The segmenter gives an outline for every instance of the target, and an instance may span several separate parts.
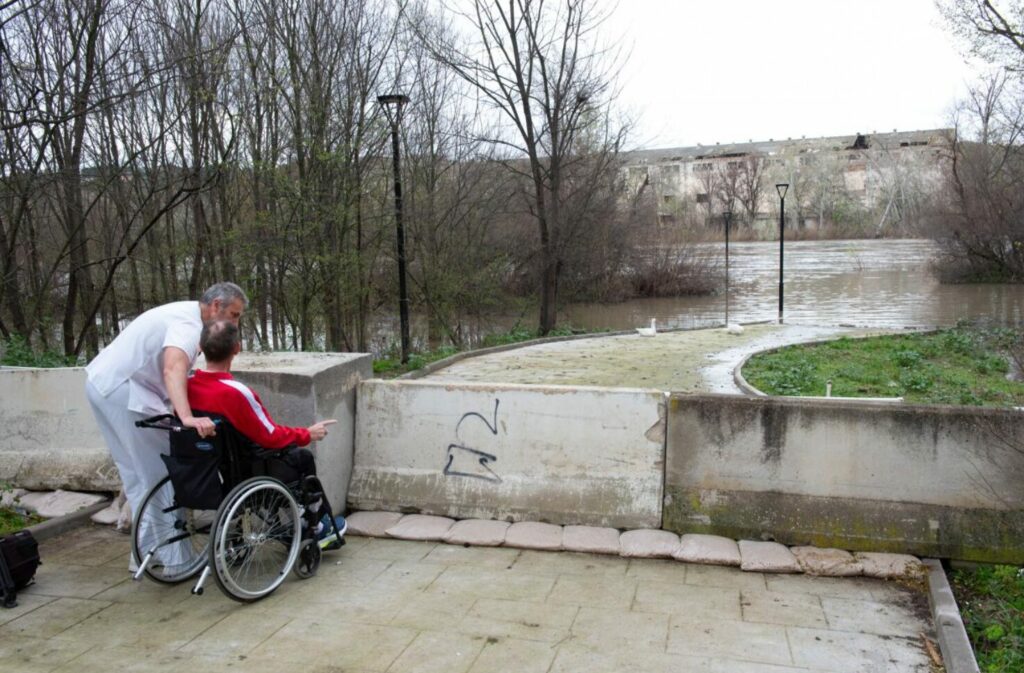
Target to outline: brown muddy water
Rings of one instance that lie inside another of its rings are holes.
[[[931,270],[938,248],[932,241],[922,240],[786,241],[784,252],[784,318],[785,324],[887,328],[949,326],[962,319],[987,319],[1002,325],[1024,324],[1024,286],[1005,284],[941,285]],[[560,315],[561,321],[580,328],[621,330],[649,324],[651,317],[667,328],[692,328],[725,324],[725,291],[712,296],[633,300],[617,304],[576,304],[567,307]],[[779,242],[746,242],[730,244],[730,324],[778,320]],[[724,260],[724,243],[716,245]]]
[[[1000,325],[1012,326],[1024,324],[1024,285],[998,284],[940,284],[931,270],[939,247],[929,240],[844,240],[785,242],[784,323],[789,326],[894,329],[950,326],[962,319],[984,319]],[[661,328],[701,328],[725,324],[724,243],[706,245],[720,257],[723,286],[716,295],[634,300],[611,304],[571,304],[559,312],[559,325],[585,329],[620,331],[648,325],[653,317]],[[778,313],[779,244],[771,241],[734,243],[730,247],[730,323],[776,322]],[[486,335],[518,328],[533,329],[537,323],[537,308],[529,308],[519,315],[500,315],[465,321],[463,338],[467,346],[477,347]],[[396,350],[399,331],[398,316],[390,313],[379,317],[372,350],[378,355]],[[411,322],[414,352],[442,345],[427,343],[425,317],[414,314]]]

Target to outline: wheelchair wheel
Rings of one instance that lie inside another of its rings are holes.
[[[207,561],[207,552],[214,512],[210,510],[195,510],[176,505],[174,490],[169,477],[165,477],[152,488],[143,499],[140,510],[133,518],[131,536],[133,553],[140,562],[152,551],[153,557],[144,572],[147,577],[159,583],[176,584],[187,580],[199,572]]]
[[[299,508],[294,496],[280,481],[266,477],[254,477],[237,485],[222,503],[217,513],[209,555],[215,581],[227,596],[241,602],[253,602],[270,594],[282,583],[294,566],[302,542]]]

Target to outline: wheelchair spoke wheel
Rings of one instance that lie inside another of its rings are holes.
[[[212,524],[215,512],[211,510],[198,510],[177,506],[173,487],[168,476],[147,493],[132,523],[132,545],[135,556],[141,562],[149,552],[153,552],[153,557],[144,571],[146,576],[155,581],[167,584],[176,584],[187,580],[199,572],[206,564]]]
[[[240,483],[226,498],[218,511],[209,554],[215,580],[220,588],[230,597],[241,602],[251,602],[269,595],[282,583],[295,564],[301,544],[301,530],[298,504],[289,490],[279,481],[264,477],[256,477]]]

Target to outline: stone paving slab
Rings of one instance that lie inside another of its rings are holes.
[[[165,586],[129,580],[123,536],[105,527],[87,527],[44,543],[37,584],[19,594],[19,608],[0,612],[0,668],[6,673],[51,672],[124,672],[217,673],[222,671],[344,673],[522,673],[658,671],[709,673],[930,673],[920,633],[933,637],[925,593],[898,583],[879,579],[769,575],[672,561],[500,548],[466,548],[440,543],[354,538],[342,550],[326,554],[318,576],[305,582],[290,577],[272,597],[245,606],[225,598],[211,581],[204,596],[190,596],[188,585]]]

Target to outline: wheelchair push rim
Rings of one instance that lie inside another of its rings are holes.
[[[216,583],[227,596],[241,602],[251,602],[269,595],[282,583],[294,566],[301,544],[301,527],[298,503],[293,495],[282,482],[267,477],[254,477],[236,486],[222,503],[218,511],[209,553],[209,560]]]
[[[174,489],[169,477],[164,477],[145,496],[137,514],[133,518],[131,533],[132,551],[139,563],[151,552],[155,554],[144,570],[145,575],[156,582],[167,584],[177,584],[185,581],[196,575],[206,564],[212,524],[214,517],[214,510],[199,510],[178,506],[175,501]]]

